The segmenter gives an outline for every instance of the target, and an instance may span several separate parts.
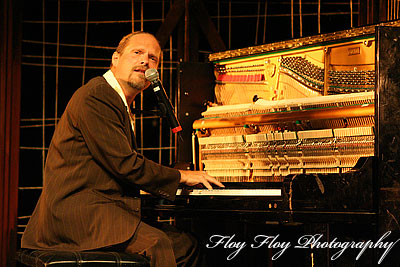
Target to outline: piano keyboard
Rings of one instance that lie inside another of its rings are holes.
[[[190,190],[182,189],[178,189],[176,194],[179,195],[183,196],[187,195],[194,196],[250,196],[270,196],[272,197],[281,196],[281,189],[214,189],[210,190],[206,189],[194,189]]]

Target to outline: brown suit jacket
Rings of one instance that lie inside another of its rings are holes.
[[[42,193],[22,238],[22,247],[36,249],[73,250],[89,250],[121,243],[132,237],[140,221],[140,208],[139,189],[172,200],[174,199],[181,175],[177,170],[159,165],[137,153],[128,113],[121,98],[103,77],[96,77],[74,93],[55,131],[47,156]]]

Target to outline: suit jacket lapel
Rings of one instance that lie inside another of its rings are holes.
[[[133,148],[137,151],[138,148],[137,145],[135,134],[132,127],[128,127],[130,128],[131,142]],[[129,111],[126,112],[128,116],[129,126],[131,126],[130,116],[133,116],[127,112]],[[131,107],[128,108],[131,110]]]

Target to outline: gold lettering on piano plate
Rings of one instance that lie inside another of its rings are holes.
[[[356,55],[360,54],[360,47],[351,47],[353,48],[348,48],[348,56]]]

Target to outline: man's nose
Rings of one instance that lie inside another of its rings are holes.
[[[149,62],[149,55],[147,53],[143,53],[145,54],[142,54],[141,60],[141,64],[147,66],[148,66]]]

